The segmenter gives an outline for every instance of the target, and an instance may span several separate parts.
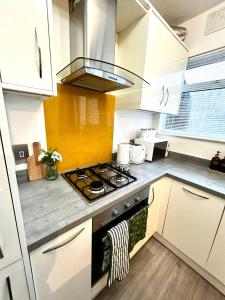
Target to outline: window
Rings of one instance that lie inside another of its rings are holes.
[[[161,115],[160,120],[160,133],[196,138],[219,140],[225,141],[225,48],[221,48],[216,50],[205,53],[189,58],[186,71],[183,91],[178,115]]]

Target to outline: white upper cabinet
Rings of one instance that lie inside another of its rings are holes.
[[[158,14],[155,10],[151,9],[147,14],[119,34],[118,43],[117,64],[122,66],[136,73],[141,76],[150,83],[150,87],[135,90],[129,89],[122,91],[117,95],[116,104],[117,109],[140,109],[173,114],[177,114],[181,97],[183,84],[184,72],[186,68],[188,53],[187,49],[184,45],[165,22]]]
[[[13,207],[7,174],[1,142],[1,134],[0,136],[0,270],[4,268],[10,264],[21,258],[21,255],[19,241],[17,233],[17,229],[15,220]]]
[[[163,233],[163,236],[172,244],[197,263],[201,266],[205,267],[219,224],[224,208],[224,200],[182,183],[173,180],[166,217]]]
[[[50,42],[49,9],[50,5],[48,0],[22,0],[18,1],[10,0],[6,1],[0,0],[0,4],[1,8],[0,13],[0,37],[1,41],[0,54],[0,65],[1,79],[3,84],[3,88],[41,94],[51,95],[53,91],[52,60]]]

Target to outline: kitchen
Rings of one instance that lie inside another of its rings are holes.
[[[0,20],[1,45],[0,50],[0,207],[0,300],[79,299],[225,299],[225,265],[223,249],[225,241],[225,194],[224,181],[225,165],[223,145],[225,141],[224,104],[225,20],[224,15],[225,1],[216,0],[183,3],[177,0],[77,0],[73,1],[47,0],[1,1]]]

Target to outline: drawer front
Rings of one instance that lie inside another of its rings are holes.
[[[173,181],[168,207],[163,234],[164,237],[176,247],[192,259],[201,266],[205,267],[210,250],[211,249],[222,214],[224,206],[224,200],[216,197],[197,189],[179,182]]]
[[[22,261],[19,261],[15,263],[4,269],[0,271],[0,300],[29,300],[29,296],[28,291],[27,284],[24,271],[24,267]]]
[[[37,299],[38,300],[48,299],[49,300],[60,300],[64,299],[67,300],[74,299],[91,300],[91,247],[92,225],[92,221],[89,220],[84,223],[69,231],[52,241],[44,245],[31,253],[31,263]]]
[[[4,157],[1,142],[0,140],[0,171],[1,169],[0,176],[0,200],[1,198],[0,205],[0,270],[12,263],[21,258],[21,254],[17,230],[14,213],[10,190],[9,185]]]

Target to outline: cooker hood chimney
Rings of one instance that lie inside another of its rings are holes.
[[[70,12],[70,53],[71,63],[68,65],[57,74],[58,79],[63,83],[85,88],[103,93],[132,87],[139,88],[149,85],[149,83],[136,74],[122,67],[115,65],[116,24],[116,18],[117,0],[69,0]]]

